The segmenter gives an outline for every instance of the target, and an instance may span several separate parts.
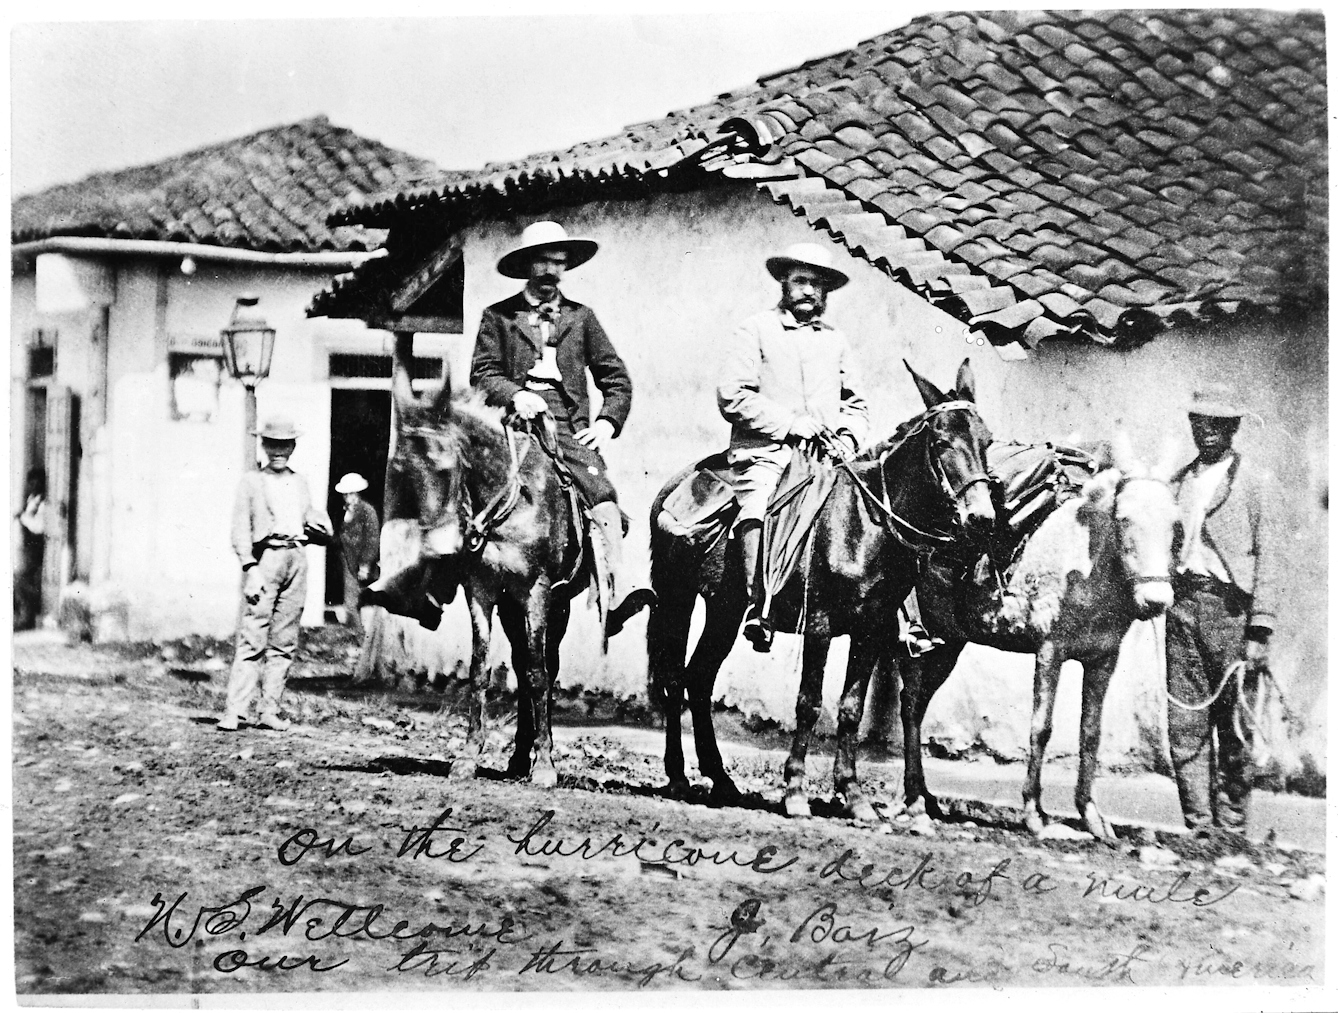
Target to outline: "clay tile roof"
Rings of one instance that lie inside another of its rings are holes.
[[[1319,13],[1232,9],[1147,11],[1002,11],[928,15],[849,50],[762,78],[750,89],[598,141],[389,194],[331,220],[388,226],[404,211],[439,201],[451,206],[493,191],[515,197],[534,185],[539,198],[580,178],[553,176],[551,164],[593,155],[589,166],[627,181],[674,168],[676,159],[722,136],[721,126],[729,116],[766,117],[779,126],[775,173],[754,165],[767,192],[874,264],[967,321],[994,305],[981,329],[995,342],[1031,344],[1043,337],[1080,334],[1104,343],[1146,340],[1151,328],[1249,304],[1273,308],[1320,300],[1327,288],[1327,155],[1324,21]],[[834,230],[814,199],[815,186],[882,218],[887,228],[923,245],[922,254],[880,242],[868,221],[848,234]],[[707,171],[747,161],[741,157],[702,162]]]
[[[318,116],[187,153],[152,165],[95,174],[79,181],[14,198],[10,233],[15,243],[60,236],[96,237],[187,242],[270,252],[296,253],[365,251],[379,247],[385,233],[356,225],[331,228],[326,221],[331,203],[409,183],[441,172],[433,163],[381,145]]]

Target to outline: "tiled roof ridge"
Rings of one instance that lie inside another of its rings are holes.
[[[165,240],[278,252],[362,251],[379,247],[384,235],[359,226],[331,228],[325,221],[329,205],[347,195],[403,185],[440,171],[431,162],[365,138],[320,113],[294,122],[266,127],[230,140],[204,145],[153,163],[97,172],[80,179],[14,198],[11,239],[18,242],[62,236]]]

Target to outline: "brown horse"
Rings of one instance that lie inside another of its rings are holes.
[[[804,633],[803,667],[792,750],[785,769],[785,809],[792,816],[808,815],[809,805],[803,786],[807,747],[818,713],[824,667],[832,637],[850,634],[851,648],[839,713],[834,779],[849,815],[871,821],[878,817],[860,789],[855,770],[856,738],[869,679],[897,642],[896,611],[916,580],[918,555],[961,538],[984,537],[995,523],[988,476],[983,462],[990,436],[974,405],[974,382],[968,362],[962,362],[954,391],[945,394],[911,370],[927,410],[838,472],[836,484],[811,530],[810,560],[774,597],[771,615],[781,629],[796,629]],[[738,791],[725,771],[712,726],[712,691],[718,670],[733,645],[747,606],[746,582],[736,539],[722,539],[705,558],[655,524],[666,497],[688,472],[681,473],[660,492],[652,506],[652,584],[658,597],[647,628],[651,686],[663,706],[666,722],[666,766],[671,794],[687,792],[681,737],[681,712],[686,692],[701,772],[712,781],[712,799],[722,803],[738,798]],[[706,623],[689,661],[685,662],[692,610],[699,594],[706,602]]]
[[[473,631],[466,752],[452,762],[450,777],[473,777],[485,743],[484,712],[488,657],[494,607],[511,646],[519,693],[516,739],[508,773],[547,787],[557,783],[551,732],[552,687],[558,672],[560,643],[570,616],[570,600],[587,585],[589,556],[582,548],[583,531],[560,471],[536,432],[518,432],[503,424],[500,411],[485,405],[479,395],[468,388],[452,393],[449,376],[434,400],[427,404],[415,398],[400,354],[392,387],[402,423],[395,467],[408,475],[418,502],[422,560],[385,581],[370,600],[436,628],[440,604],[453,598],[456,586],[463,586]]]
[[[931,559],[916,589],[925,626],[945,644],[918,658],[901,660],[906,807],[942,818],[938,803],[925,786],[920,747],[920,729],[929,702],[950,673],[968,640],[1007,651],[1036,654],[1028,772],[1023,792],[1026,827],[1038,835],[1046,823],[1041,804],[1041,768],[1051,731],[1054,700],[1062,663],[1071,658],[1083,664],[1080,764],[1074,803],[1090,833],[1109,840],[1114,832],[1092,798],[1104,700],[1123,638],[1135,619],[1149,619],[1164,612],[1173,599],[1169,578],[1176,513],[1175,501],[1165,481],[1108,468],[1087,481],[1081,495],[1059,505],[1043,520],[1003,575],[983,566],[964,566]]]

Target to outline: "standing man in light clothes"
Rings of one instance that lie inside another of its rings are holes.
[[[1193,395],[1188,417],[1198,456],[1171,480],[1180,507],[1182,534],[1177,545],[1174,602],[1166,615],[1166,645],[1169,742],[1185,824],[1193,831],[1213,826],[1242,832],[1246,828],[1252,777],[1250,729],[1236,721],[1240,685],[1252,693],[1260,670],[1268,664],[1268,647],[1277,615],[1276,586],[1279,560],[1270,499],[1271,478],[1231,447],[1244,413],[1229,386],[1213,383]],[[1246,666],[1241,683],[1230,672],[1238,661]]]
[[[299,432],[290,420],[277,416],[268,420],[258,432],[268,464],[263,470],[246,472],[239,486],[232,523],[232,543],[243,570],[243,605],[224,713],[216,725],[220,731],[235,731],[246,718],[259,683],[259,725],[280,732],[291,724],[280,716],[279,705],[299,638],[300,618],[306,595],[307,564],[304,547],[309,543],[329,544],[333,528],[326,513],[312,503],[306,480],[287,465],[295,449]]]
[[[767,270],[781,285],[780,303],[743,321],[729,340],[717,389],[719,411],[732,428],[728,457],[734,471],[733,484],[741,506],[735,529],[749,581],[750,605],[743,628],[744,637],[760,652],[769,651],[773,637],[764,615],[761,546],[765,509],[796,444],[815,438],[823,430],[833,433],[854,453],[867,433],[867,412],[848,338],[823,319],[829,293],[847,284],[848,276],[832,266],[831,252],[818,244],[799,243],[766,261]]]

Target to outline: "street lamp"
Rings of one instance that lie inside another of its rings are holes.
[[[259,299],[257,295],[247,293],[237,298],[228,326],[221,330],[225,362],[229,375],[243,384],[245,390],[244,413],[244,469],[257,470],[259,466],[255,451],[254,434],[257,424],[256,385],[269,374],[276,332],[255,309]]]

